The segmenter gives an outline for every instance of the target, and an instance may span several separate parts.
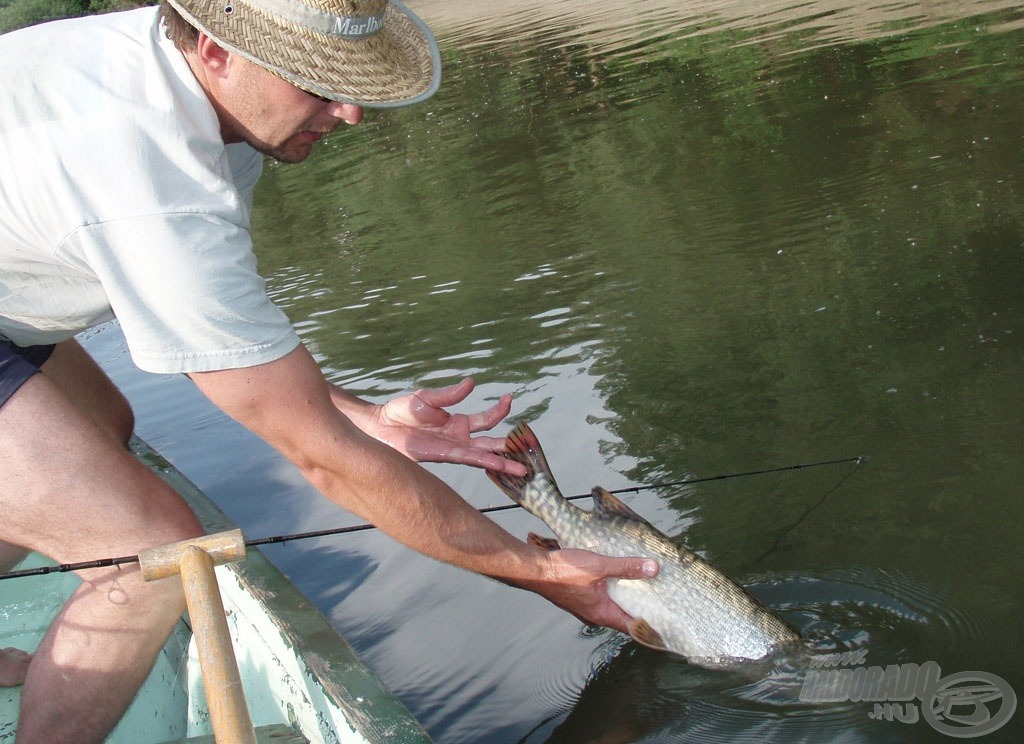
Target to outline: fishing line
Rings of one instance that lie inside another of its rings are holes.
[[[814,503],[809,506],[796,520],[779,532],[771,546],[762,553],[753,563],[758,564],[779,548],[783,540],[797,528],[813,512],[823,505],[846,481],[852,477],[864,458],[856,458],[856,464],[845,474]]]
[[[697,478],[690,478],[655,484],[625,487],[609,491],[614,494],[639,493],[645,491],[669,488],[692,484],[769,474],[850,463],[860,464],[867,459],[863,455],[845,458],[797,464],[772,468]],[[108,567],[138,562],[138,556],[134,555],[24,569],[0,574],[0,580],[59,573],[64,573],[87,569]],[[246,540],[244,544],[249,547],[271,544],[282,544],[288,542],[376,529],[375,525],[364,523],[350,526],[307,532],[273,536]],[[485,514],[521,508],[517,503],[479,508],[479,512]],[[569,500],[577,500],[591,497],[590,493],[565,497]]]

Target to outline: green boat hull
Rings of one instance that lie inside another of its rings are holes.
[[[246,561],[215,569],[252,720],[262,738],[269,741],[429,743],[429,737],[412,715],[363,662],[325,618],[258,549],[249,548]],[[212,730],[195,647],[186,616],[168,640],[149,678],[118,726],[108,739],[108,744],[141,744],[212,739]],[[0,647],[13,646],[33,651],[60,607],[80,582],[73,574],[55,573],[14,579],[0,583]],[[132,448],[138,457],[187,499],[209,533],[235,529],[226,515],[169,463],[141,440],[133,439]],[[0,688],[0,744],[14,741],[21,688]],[[46,559],[32,554],[18,568],[46,565]]]

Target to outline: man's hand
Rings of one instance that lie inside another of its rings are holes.
[[[444,409],[463,402],[474,389],[475,383],[470,377],[456,384],[438,389],[423,389],[356,413],[347,412],[361,429],[417,462],[441,462],[462,464],[519,475],[526,470],[520,465],[504,458],[505,439],[487,436],[471,437],[477,432],[489,430],[505,418],[511,410],[511,396],[506,394],[494,405],[484,411],[470,414],[453,414]]]
[[[608,597],[606,583],[607,579],[651,579],[659,573],[659,567],[656,561],[646,558],[617,558],[602,556],[589,551],[570,549],[549,551],[550,578],[540,583],[522,587],[535,591],[556,605],[572,614],[587,624],[608,627],[628,633],[627,625],[632,618]]]

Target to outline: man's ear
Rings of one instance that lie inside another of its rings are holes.
[[[203,32],[199,32],[197,43],[197,57],[209,76],[224,78],[227,74],[231,53]]]

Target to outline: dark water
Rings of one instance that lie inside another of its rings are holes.
[[[1024,539],[1024,289],[1024,6],[1017,3],[807,3],[537,2],[413,2],[441,36],[447,74],[440,94],[417,108],[369,115],[362,126],[335,135],[303,166],[269,166],[260,188],[255,229],[263,273],[331,378],[372,399],[473,374],[481,385],[470,407],[483,407],[506,390],[516,394],[515,417],[531,421],[566,492],[658,483],[859,455],[867,462],[661,488],[626,497],[634,508],[742,581],[804,631],[815,651],[867,650],[866,665],[939,663],[944,674],[971,670],[997,675],[1024,695],[1021,549]],[[929,724],[872,720],[870,702],[811,704],[798,699],[809,666],[793,659],[753,676],[701,670],[588,628],[536,598],[419,558],[374,532],[268,549],[441,742],[824,741],[949,741]],[[140,432],[218,501],[252,537],[354,522],[306,487],[287,464],[204,404],[185,379],[134,374],[115,329],[88,340],[139,407]],[[503,503],[500,493],[478,471],[433,468],[477,506]],[[540,526],[526,514],[494,517],[517,535]],[[1020,713],[985,741],[1016,740],[1024,730]]]

